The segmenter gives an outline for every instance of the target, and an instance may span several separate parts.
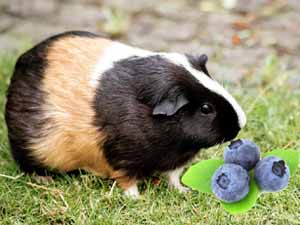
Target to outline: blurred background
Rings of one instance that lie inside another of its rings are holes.
[[[213,1],[205,0],[165,0],[161,1],[145,0],[0,0],[0,53],[19,51],[28,48],[45,38],[54,34],[68,30],[84,30],[104,34],[108,37],[122,41],[126,43],[151,50],[168,51],[176,51],[186,53],[196,53],[201,54],[206,53],[209,57],[208,69],[216,78],[226,82],[238,84],[243,80],[254,82],[263,82],[261,78],[251,79],[258,74],[262,74],[268,64],[275,70],[280,68],[290,74],[288,82],[291,88],[298,89],[300,85],[300,0],[217,0]],[[270,70],[268,76],[273,76]]]

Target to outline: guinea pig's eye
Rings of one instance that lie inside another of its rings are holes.
[[[214,108],[211,104],[205,103],[201,105],[200,109],[201,113],[205,114],[209,114],[214,112]]]

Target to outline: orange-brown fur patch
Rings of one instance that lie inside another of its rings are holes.
[[[118,172],[112,170],[105,158],[101,149],[101,143],[105,138],[105,134],[98,131],[93,122],[94,112],[92,108],[92,103],[95,93],[95,88],[89,84],[93,70],[104,49],[111,45],[111,41],[105,39],[97,38],[76,37],[73,36],[60,39],[53,43],[49,50],[47,59],[48,65],[45,71],[45,76],[43,82],[43,89],[46,93],[46,98],[44,107],[45,117],[52,122],[45,124],[42,137],[32,143],[33,155],[39,159],[45,166],[62,171],[69,171],[81,168],[104,177],[122,177],[123,175]]]

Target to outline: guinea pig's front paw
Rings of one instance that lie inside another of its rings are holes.
[[[54,181],[52,177],[50,176],[43,176],[35,175],[32,177],[34,181],[40,184],[49,184],[54,183]]]
[[[172,189],[174,189],[178,190],[178,192],[182,193],[186,193],[190,191],[190,189],[186,187],[185,187],[179,183],[180,184],[173,184],[169,183],[169,187]]]
[[[169,186],[170,188],[178,190],[181,193],[185,193],[189,191],[190,189],[186,187],[185,187],[181,184],[180,179],[183,169],[183,167],[176,169],[172,171],[168,172],[168,176]]]
[[[138,199],[140,196],[138,189],[136,185],[132,186],[125,190],[124,193],[125,195],[133,199]]]

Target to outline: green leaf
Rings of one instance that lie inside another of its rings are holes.
[[[251,172],[250,175],[250,183],[249,192],[247,196],[243,199],[237,202],[232,203],[228,203],[222,202],[221,203],[226,211],[227,211],[231,214],[235,215],[236,214],[241,214],[246,212],[252,208],[255,204],[259,196],[260,191],[255,181],[253,174],[253,172]]]
[[[210,159],[208,160],[204,160],[197,163],[191,166],[185,173],[182,177],[182,183],[195,190],[197,190],[204,193],[212,193],[211,186],[211,178],[218,167],[219,168],[223,163],[224,165],[224,161],[219,159]]]
[[[268,152],[263,156],[276,156],[280,158],[286,162],[289,167],[291,176],[295,173],[298,167],[300,159],[300,151],[292,150],[290,149],[286,150],[280,149],[276,149],[270,152]]]

